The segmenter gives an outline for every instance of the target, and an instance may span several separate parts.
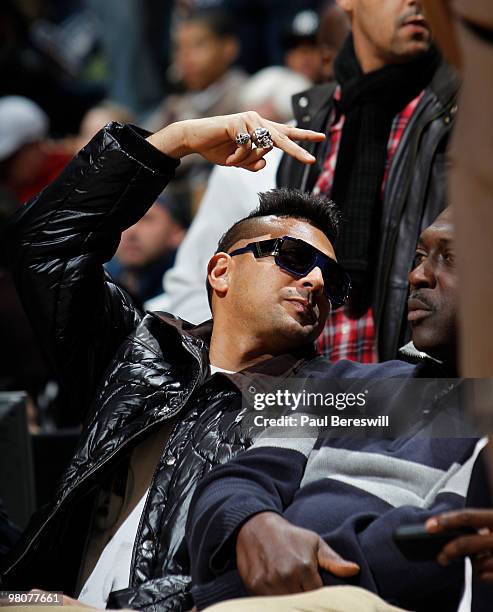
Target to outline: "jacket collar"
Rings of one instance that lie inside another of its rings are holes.
[[[411,341],[399,349],[399,356],[405,361],[419,366],[419,376],[441,377],[452,378],[457,377],[457,372],[440,360],[437,359],[424,352],[418,350],[414,345],[412,341]]]
[[[334,81],[326,84],[314,86],[307,90],[293,96],[292,101],[294,114],[298,127],[305,127],[309,124],[312,130],[324,130],[328,112],[331,107],[333,94],[338,84]],[[431,81],[428,88],[433,93],[443,106],[447,106],[455,98],[460,85],[460,80],[457,73],[446,61],[442,60]]]
[[[456,71],[443,59],[430,82],[429,88],[435,95],[440,103],[445,107],[455,100],[460,86],[460,80]]]
[[[287,377],[293,375],[308,360],[315,358],[318,354],[313,344],[309,344],[290,352],[257,363],[252,366],[241,371],[240,373],[248,376],[261,374],[267,376]],[[150,313],[158,317],[163,323],[174,328],[179,335],[200,339],[207,350],[210,344],[213,324],[212,318],[198,325],[194,325],[175,316],[168,313],[162,313]]]
[[[317,85],[292,97],[292,102],[295,119],[298,127],[304,127],[309,124],[311,129],[324,131],[327,117],[328,109],[332,101],[332,96],[337,86],[336,82],[334,81],[321,85]]]
[[[442,362],[432,357],[426,353],[417,349],[414,345],[412,341],[411,341],[399,349],[399,355],[406,361],[410,363],[418,363],[427,362],[432,363],[436,365],[443,365]]]

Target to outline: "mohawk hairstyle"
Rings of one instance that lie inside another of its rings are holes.
[[[254,238],[265,232],[262,227],[264,217],[275,216],[281,218],[292,218],[307,222],[323,232],[334,246],[339,233],[340,214],[333,201],[322,196],[306,193],[290,188],[278,188],[265,192],[259,193],[259,205],[250,214],[236,222],[230,229],[226,231],[219,241],[216,252],[229,252],[234,245],[240,240]],[[212,305],[212,288],[207,278],[206,286],[208,295],[209,305]]]

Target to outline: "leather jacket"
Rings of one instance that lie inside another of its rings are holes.
[[[421,233],[447,205],[446,192],[446,147],[457,108],[456,99],[459,83],[456,75],[447,64],[442,62],[424,93],[404,132],[390,167],[383,199],[378,252],[375,275],[373,307],[377,336],[379,361],[394,359],[400,346],[409,335],[405,319],[408,292],[408,275],[411,269],[418,237]],[[333,107],[333,95],[337,84],[332,83],[315,87],[293,97],[293,103],[298,127],[325,132]],[[305,166],[285,154],[281,161],[277,176],[277,185],[297,188],[307,192],[312,190],[321,171],[327,154],[327,142],[304,145],[318,160],[313,166]]]
[[[186,610],[194,606],[189,593],[190,566],[184,537],[188,507],[196,485],[212,466],[226,461],[251,444],[251,438],[241,425],[244,409],[241,394],[250,388],[252,372],[274,375],[362,376],[359,364],[344,362],[329,364],[325,358],[316,355],[312,346],[302,347],[298,353],[274,357],[243,373],[209,376],[208,343],[209,323],[194,327],[170,315],[138,312],[125,292],[104,274],[103,263],[112,257],[123,231],[144,214],[170,179],[178,163],[157,152],[133,127],[110,124],[91,141],[55,182],[14,216],[7,237],[7,247],[19,294],[35,328],[71,398],[69,409],[80,412],[85,424],[74,456],[63,476],[52,504],[36,513],[4,568],[1,583],[9,588],[59,590],[74,595],[98,493],[117,470],[125,471],[132,449],[172,418],[175,422],[153,476],[134,545],[128,588],[111,593],[107,607],[153,610]],[[379,375],[408,376],[414,368],[396,361],[394,366],[378,366]],[[363,375],[372,376],[371,368]]]

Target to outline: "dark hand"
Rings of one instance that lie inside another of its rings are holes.
[[[445,566],[455,559],[470,555],[475,575],[481,580],[493,584],[493,533],[493,510],[485,510],[466,509],[458,511],[445,513],[429,519],[426,523],[427,529],[431,534],[461,527],[472,527],[478,529],[478,534],[459,537],[448,543],[438,555],[437,560],[440,564]]]
[[[247,589],[252,595],[270,595],[295,593],[317,589],[323,586],[319,571],[320,567],[340,577],[348,577],[359,573],[359,566],[342,558],[325,543],[316,532],[294,526],[282,517],[274,513],[265,512],[256,515],[246,522],[240,530],[237,539],[236,553],[238,570]]]

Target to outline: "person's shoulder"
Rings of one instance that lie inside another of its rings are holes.
[[[416,375],[417,366],[401,360],[394,360],[371,364],[366,364],[345,359],[334,362],[330,362],[326,357],[318,356],[307,364],[311,376],[316,377],[347,378],[358,378],[362,379],[377,378],[410,378]]]
[[[394,360],[371,364],[366,364],[348,360],[341,360],[332,364],[332,375],[339,378],[359,378],[363,379],[376,378],[409,378],[415,376],[416,366],[400,360]]]

